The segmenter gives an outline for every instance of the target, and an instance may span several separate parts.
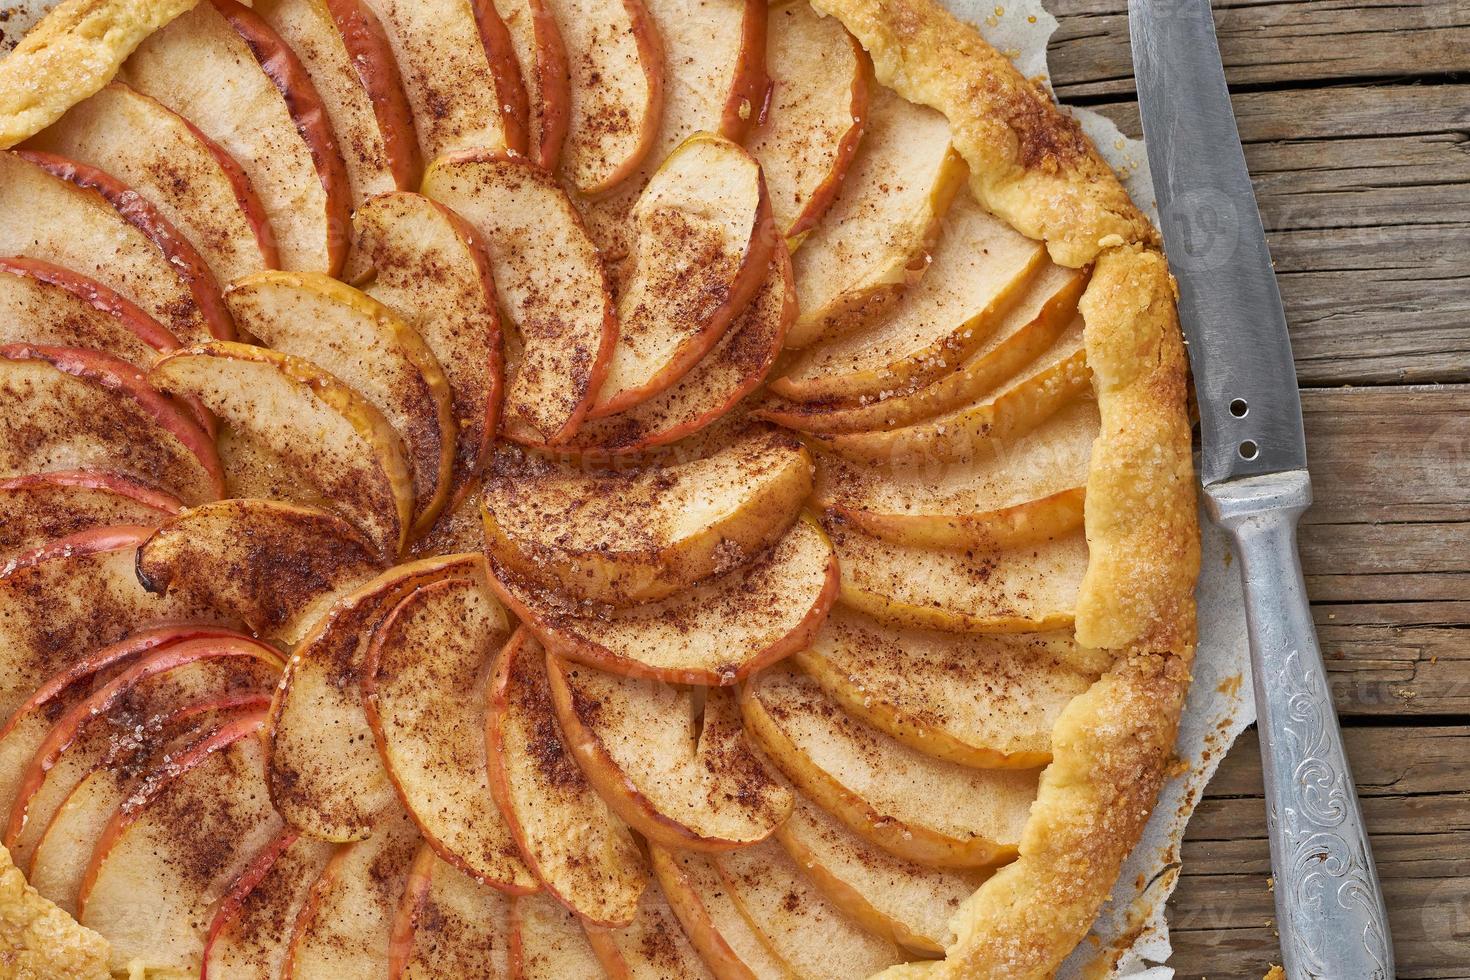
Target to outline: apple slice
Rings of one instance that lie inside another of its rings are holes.
[[[143,368],[150,364],[157,352],[178,347],[178,339],[143,310],[99,282],[65,268],[35,259],[13,257],[0,259],[0,343],[28,343],[101,350]]]
[[[604,974],[577,916],[544,893],[513,898],[511,914],[511,969],[508,975],[519,980],[565,980],[569,978],[598,977]]]
[[[393,923],[421,842],[415,825],[404,813],[398,812],[387,815],[370,837],[337,850],[318,877],[293,923],[289,947],[281,976],[286,979],[328,977],[338,980],[361,980],[387,976]]]
[[[146,785],[145,780],[163,765],[165,758],[185,754],[191,747],[237,717],[267,709],[270,695],[244,694],[216,697],[188,705],[166,717],[146,741],[125,740],[112,747],[113,751],[72,789],[49,822],[36,847],[27,876],[34,887],[74,917],[77,912],[77,898],[88,867],[94,845],[121,806]]]
[[[854,460],[903,466],[958,463],[993,456],[1000,444],[1023,437],[1080,395],[1092,392],[1092,373],[1087,363],[1080,319],[1020,375],[968,406],[909,426],[865,432],[811,435],[809,443]]]
[[[698,685],[732,685],[808,644],[837,596],[840,575],[831,544],[814,523],[803,519],[762,560],[661,601],[618,611],[567,602],[554,591],[541,590],[492,566],[491,586],[506,605],[557,655],[614,673]]]
[[[655,172],[629,215],[635,229],[635,249],[624,268],[618,299],[619,337],[602,387],[589,415],[596,418],[614,414],[661,393],[687,373],[712,348],[759,291],[769,271],[776,235],[758,163],[738,145],[713,134],[699,133],[682,143]]]
[[[217,907],[207,934],[200,980],[269,980],[281,976],[290,938],[290,925],[295,921],[313,885],[338,849],[334,845],[302,835],[293,830],[285,830],[263,848],[233,883]]]
[[[369,199],[354,215],[357,252],[367,267],[363,290],[407,321],[433,352],[449,384],[457,435],[451,497],[447,507],[452,510],[468,491],[487,459],[499,419],[503,368],[499,306],[488,260],[469,225],[451,210],[418,194],[398,192]]]
[[[116,81],[72,108],[57,122],[24,145],[95,167],[117,178],[150,202],[199,252],[220,284],[273,265],[278,261],[264,207],[240,165],[229,153],[182,117],[155,100]]]
[[[1096,401],[1083,395],[1028,433],[1012,440],[991,442],[968,460],[924,466],[884,466],[852,462],[825,453],[819,459],[815,504],[833,511],[864,532],[902,545],[978,549],[1008,548],[1060,536],[1081,526],[1091,448],[1101,429]]]
[[[1071,626],[1081,580],[1087,565],[1087,543],[1081,529],[1052,540],[1000,550],[972,549],[967,550],[933,549],[890,543],[862,533],[834,515],[825,521],[842,571],[841,603],[892,625],[937,629],[953,632],[1039,632]]]
[[[154,526],[183,509],[182,503],[170,495],[126,477],[98,471],[74,470],[29,474],[0,480],[0,560],[57,538],[92,528],[110,525]]]
[[[959,368],[921,387],[902,386],[877,398],[861,398],[852,406],[820,402],[803,404],[771,400],[757,413],[760,417],[794,429],[825,433],[859,432],[904,427],[969,405],[1015,376],[1049,349],[1077,319],[1077,306],[1089,279],[1088,270],[1077,271],[1049,264],[1033,278],[1026,292],[1001,318],[999,324]]]
[[[793,815],[777,830],[777,837],[791,858],[830,901],[868,931],[927,955],[942,954],[955,938],[948,923],[987,876],[980,872],[930,868],[897,858],[853,834],[817,806],[799,797]]]
[[[891,940],[868,932],[822,895],[781,847],[773,841],[714,857],[719,876],[745,919],[757,930],[788,975],[817,980],[842,980],[853,977],[870,977],[907,959]]]
[[[39,839],[70,792],[94,767],[103,764],[116,745],[132,740],[147,742],[156,738],[169,715],[183,704],[228,696],[261,695],[271,690],[283,667],[276,650],[255,642],[227,638],[185,641],[147,653],[56,720],[19,779],[19,789],[11,804],[2,842],[19,864],[29,864]]]
[[[806,795],[854,832],[896,856],[931,866],[967,868],[991,867],[1013,858],[1038,785],[1039,770],[978,770],[918,752],[845,713],[811,678],[787,669],[766,672],[742,692],[742,703],[747,730],[773,763]]]
[[[788,346],[801,348],[859,327],[896,300],[923,275],[941,222],[966,175],[966,167],[951,144],[948,120],[936,111],[906,101],[883,87],[873,90],[859,153],[844,177],[842,187],[819,224],[807,235],[794,257],[800,313],[788,336]]]
[[[412,186],[419,176],[422,165],[409,102],[383,27],[364,0],[258,0],[252,8],[298,57],[315,88],[343,159],[353,209],[373,195]]]
[[[517,846],[490,795],[483,733],[485,697],[494,656],[509,638],[512,626],[505,611],[488,591],[483,575],[449,578],[423,584],[403,598],[374,630],[363,667],[362,690],[366,715],[386,771],[401,801],[429,845],[443,858],[479,880],[505,890],[532,891],[539,887],[520,858]]]
[[[603,382],[617,337],[617,317],[600,257],[569,198],[552,177],[523,158],[477,152],[439,161],[429,167],[423,182],[423,193],[456,211],[473,227],[489,257],[492,273],[508,322],[504,429],[509,438],[556,444],[574,435]]]
[[[553,10],[541,0],[493,0],[504,25],[517,61],[527,97],[527,154],[537,165],[550,172],[557,171],[570,120],[571,99],[569,55]]]
[[[410,553],[415,557],[425,557],[483,551],[484,538],[479,499],[480,487],[476,480],[456,508],[443,514],[430,532],[414,543]]]
[[[225,491],[220,461],[207,434],[178,406],[147,385],[133,366],[98,351],[14,344],[0,347],[0,471],[9,477],[39,471],[85,468],[117,472],[170,491],[189,504],[215,499]]]
[[[473,148],[527,152],[527,101],[510,38],[493,3],[483,0],[361,0],[377,16],[400,71],[424,161],[432,161],[449,152]]]
[[[217,342],[180,350],[161,359],[148,374],[148,382],[167,393],[197,398],[233,431],[245,434],[256,453],[231,455],[227,450],[233,495],[267,497],[321,506],[348,519],[367,533],[382,556],[391,557],[401,551],[412,508],[412,486],[400,442],[388,422],[363,397],[314,364],[283,353],[244,344]]]
[[[268,732],[270,789],[275,805],[291,825],[318,838],[342,842],[364,839],[395,802],[394,791],[373,744],[373,736],[364,709],[360,683],[373,630],[410,591],[437,578],[469,575],[483,560],[476,554],[412,561],[388,570],[334,602],[297,643],[272,710]]]
[[[788,531],[812,485],[811,459],[801,446],[778,432],[755,432],[700,460],[590,476],[578,468],[552,466],[537,458],[501,456],[483,494],[486,550],[500,566],[581,599],[624,606],[666,598],[706,579],[746,565]]]
[[[181,115],[238,160],[265,208],[282,267],[336,273],[345,258],[351,194],[345,166],[321,97],[304,67],[285,41],[254,12],[232,0],[212,0],[198,5],[146,39],[125,63],[122,80]]]
[[[702,431],[731,413],[765,378],[783,347],[785,334],[797,314],[789,251],[778,241],[770,270],[758,293],[717,344],[703,359],[666,390],[617,414],[583,424],[567,448],[586,457],[630,454],[664,446]]]
[[[382,568],[372,544],[353,526],[341,518],[313,507],[255,498],[222,500],[191,509],[165,521],[139,548],[136,560],[137,576],[145,589],[160,595],[172,595],[231,614],[258,635],[291,642],[298,639],[323,606],[341,592],[368,579]]]
[[[440,977],[510,977],[511,897],[470,877],[438,856],[432,847],[422,845],[414,861],[393,928],[388,976],[392,980]]]
[[[363,396],[393,426],[404,445],[413,481],[416,505],[412,535],[430,527],[448,498],[456,437],[449,384],[433,351],[410,325],[379,301],[330,277],[314,273],[269,271],[235,282],[227,292],[226,303],[240,327],[264,345],[314,363]]]
[[[176,336],[190,341],[233,334],[219,299],[217,285],[196,252],[151,205],[112,177],[66,160],[29,151],[0,151],[0,207],[8,218],[0,232],[0,254],[30,258],[62,266],[102,282],[145,311]]]
[[[1047,764],[1051,757],[1051,731],[1065,705],[1088,688],[1097,676],[1068,633],[979,636],[890,627],[860,614],[839,608],[831,615],[811,647],[797,654],[794,661],[849,713],[917,751],[965,765],[986,768],[1028,768]]]
[[[769,84],[765,71],[766,4],[757,0],[705,0],[694,5],[683,0],[643,0],[662,43],[664,72],[662,110],[657,132],[638,172],[627,177],[617,188],[597,199],[579,201],[595,240],[609,263],[619,264],[633,251],[633,227],[629,217],[637,200],[657,168],[684,141],[698,132],[712,132],[738,143],[759,116]]]
[[[496,662],[490,691],[486,736],[491,790],[530,868],[556,899],[593,925],[627,926],[637,913],[639,896],[646,883],[643,861],[629,831],[617,820],[580,770],[557,727],[545,666],[545,655],[536,640],[522,628],[505,645]]]
[[[585,926],[589,942],[607,977],[648,978],[677,977],[692,980],[714,976],[686,935],[659,887],[655,885],[644,889],[639,901],[638,913],[630,925],[620,928]]]
[[[962,192],[948,211],[927,272],[873,324],[808,348],[770,387],[775,394],[794,401],[828,401],[859,404],[899,389],[911,391],[952,371],[985,343],[1046,263],[1044,245],[1020,235],[984,209],[966,192]]]
[[[539,0],[556,23],[566,52],[570,101],[568,125],[559,160],[562,177],[582,195],[595,195],[608,191],[633,174],[655,144],[664,103],[664,54],[662,40],[642,0],[618,0],[604,3],[587,0]]]
[[[770,195],[777,228],[795,244],[817,225],[834,200],[857,151],[863,133],[873,81],[871,63],[866,53],[837,18],[820,16],[808,3],[797,0],[770,5],[766,59],[771,78],[771,94],[758,128],[752,134],[747,146],[761,163]]]
[[[693,852],[668,850],[656,844],[650,844],[650,862],[669,905],[681,924],[686,935],[713,974],[721,980],[754,980],[758,978],[792,976],[790,969],[774,955],[764,938],[757,933],[738,906],[709,857]]]
[[[717,851],[765,840],[790,812],[791,798],[752,754],[740,726],[739,712],[729,692],[682,689],[657,681],[614,676],[582,665],[569,665],[552,654],[546,659],[551,695],[564,738],[590,783],[620,818],[649,839],[671,847]]]
[[[171,761],[116,813],[98,840],[78,897],[79,921],[107,937],[111,946],[109,967],[117,973],[131,969],[193,971],[199,968],[212,909],[251,858],[281,830],[280,820],[271,809],[263,780],[263,753],[258,736],[264,716],[255,713],[233,721]]]

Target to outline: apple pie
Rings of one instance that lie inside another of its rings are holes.
[[[1159,237],[1069,115],[935,0],[80,0],[63,0],[0,63],[0,934],[0,975],[21,977],[400,978],[1017,978],[1050,976],[1088,932],[1151,811],[1167,770],[1189,677],[1198,557],[1184,355]]]

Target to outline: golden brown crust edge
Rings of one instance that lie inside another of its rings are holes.
[[[950,119],[955,146],[970,166],[972,192],[986,207],[1027,236],[1045,242],[1054,262],[1074,269],[1092,261],[1102,249],[1114,244],[1158,244],[1157,233],[1073,119],[1059,110],[1044,91],[1023,77],[1007,58],[984,41],[976,30],[931,0],[811,0],[817,11],[837,17],[870,53],[877,79],[910,101],[933,107]]]
[[[72,917],[41,896],[28,885],[22,873],[12,862],[8,851],[0,846],[0,976],[14,980],[92,980],[109,977],[107,966],[107,945],[101,936],[78,925]]]
[[[0,63],[0,148],[9,148],[56,122],[67,109],[99,91],[116,73],[123,61],[145,38],[197,4],[198,0],[65,0],[45,16]]]

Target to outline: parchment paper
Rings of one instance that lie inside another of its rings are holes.
[[[1191,693],[1183,716],[1177,750],[1180,771],[1166,785],[1142,839],[1127,863],[1090,936],[1064,965],[1058,976],[1070,980],[1091,980],[1108,976],[1161,980],[1174,976],[1171,968],[1163,965],[1172,952],[1163,911],[1179,875],[1179,850],[1187,820],[1218,763],[1241,730],[1254,720],[1241,586],[1224,538],[1201,514],[1203,545],[1201,580],[1198,589],[1200,638]],[[1004,5],[987,5],[979,0],[942,0],[959,16],[974,23],[989,42],[1010,57],[1027,76],[1050,86],[1045,48],[1058,22],[1037,0],[1005,0]],[[1084,109],[1067,108],[1125,182],[1133,199],[1157,219],[1143,142],[1126,138],[1106,117]],[[56,0],[0,0],[0,56],[7,52]]]

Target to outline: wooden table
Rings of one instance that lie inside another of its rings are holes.
[[[1408,3],[1335,0],[1235,0],[1215,6],[1221,48],[1292,331],[1317,502],[1304,521],[1302,546],[1309,590],[1390,912],[1400,978],[1470,978],[1470,4],[1463,0],[1412,0]],[[1179,977],[1259,978],[1278,958],[1257,741],[1249,730],[1229,755],[1190,824],[1179,887],[1169,909]],[[1139,135],[1124,0],[1051,0],[1062,25],[1052,42],[1053,81],[1062,100],[1096,108]]]

